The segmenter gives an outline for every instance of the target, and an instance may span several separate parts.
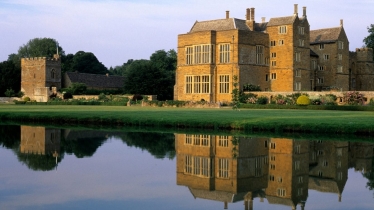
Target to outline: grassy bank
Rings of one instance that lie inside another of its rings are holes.
[[[12,105],[0,105],[0,121],[26,122],[47,123],[51,124],[102,125],[125,126],[137,126],[167,128],[177,128],[219,130],[239,130],[247,132],[260,131],[283,132],[325,133],[356,134],[374,135],[374,112],[341,111],[323,110],[297,110],[243,109],[239,111],[235,111],[231,109],[204,109],[170,108],[136,107],[110,106],[60,106],[24,105],[20,106]]]

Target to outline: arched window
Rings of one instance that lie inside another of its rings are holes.
[[[53,68],[51,71],[51,79],[55,79],[55,70]]]

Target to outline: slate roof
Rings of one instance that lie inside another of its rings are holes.
[[[235,18],[230,18],[226,19],[220,19],[216,20],[202,21],[200,22],[196,21],[192,28],[191,27],[190,33],[202,31],[212,31],[210,30],[216,31],[231,30],[235,29],[244,30],[250,30],[248,26],[246,25],[244,20],[240,20]]]
[[[310,32],[310,44],[327,43],[336,42],[338,39],[342,29],[342,27],[336,27],[334,28],[328,28],[324,29],[312,30]]]
[[[106,75],[92,74],[83,73],[75,72],[65,72],[66,76],[70,79],[71,83],[83,83],[87,85],[87,87],[92,88],[103,88],[101,89],[109,88],[121,88],[124,86],[124,82],[125,78],[121,76]]]
[[[287,16],[285,17],[281,17],[271,18],[268,23],[267,26],[275,26],[284,25],[288,25],[293,23],[296,17],[297,16]]]

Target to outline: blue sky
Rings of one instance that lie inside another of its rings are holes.
[[[302,6],[307,6],[307,16],[312,30],[339,26],[340,19],[344,19],[344,27],[350,42],[350,51],[363,46],[363,38],[368,35],[367,27],[374,23],[373,13],[374,5],[374,0],[306,0],[300,1],[280,0],[234,0],[230,1],[224,0],[159,0],[155,1],[147,0],[53,0],[0,0],[0,62],[6,60],[9,54],[16,53],[19,47],[27,43],[30,39],[46,37],[56,39],[67,53],[75,53],[80,50],[94,53],[106,67],[121,65],[129,59],[148,59],[151,54],[157,50],[176,49],[178,35],[189,31],[196,20],[200,21],[224,18],[226,9],[230,11],[230,17],[244,19],[246,8],[255,7],[255,18],[257,22],[261,22],[261,17],[266,17],[266,21],[273,17],[289,16],[293,14],[294,4],[299,4],[299,14],[302,14]]]

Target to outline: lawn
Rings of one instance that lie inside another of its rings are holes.
[[[129,107],[123,106],[104,106],[42,105],[0,105],[0,120],[5,121],[49,123],[56,124],[76,124],[82,125],[93,124],[131,126],[144,126],[159,127],[182,128],[193,128],[217,130],[269,131],[282,132],[309,132],[328,133],[355,134],[359,133],[373,135],[374,131],[374,112],[315,110],[242,109],[239,111],[227,108],[211,109],[169,108],[140,107],[136,106]]]

